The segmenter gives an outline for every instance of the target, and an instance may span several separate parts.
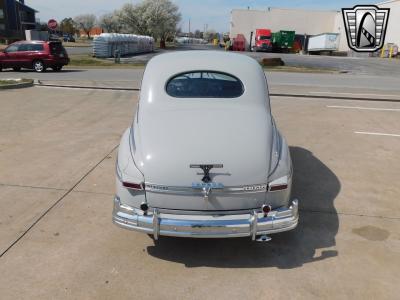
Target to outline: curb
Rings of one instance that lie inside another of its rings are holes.
[[[0,90],[11,89],[18,89],[32,87],[34,86],[34,80],[29,80],[28,82],[14,83],[12,83],[4,85],[0,85]],[[18,79],[15,81],[21,80],[23,79]],[[16,79],[11,79],[14,80]]]
[[[318,95],[300,94],[296,94],[276,93],[270,93],[270,96],[281,97],[300,98],[321,99],[343,100],[356,101],[364,101],[385,102],[400,102],[400,99],[386,98],[381,98],[359,97],[347,97],[343,96],[325,95]]]
[[[122,91],[140,91],[140,88],[132,88],[114,87],[94,86],[86,86],[72,85],[68,85],[48,84],[43,84],[40,80],[36,80],[33,85],[38,86],[46,87],[61,88],[80,89],[100,90]]]

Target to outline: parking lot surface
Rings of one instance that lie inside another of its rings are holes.
[[[284,97],[272,97],[273,115],[289,143],[294,167],[293,196],[300,199],[301,215],[299,226],[294,231],[275,235],[270,243],[252,243],[249,239],[205,240],[162,238],[157,245],[146,235],[119,229],[111,223],[112,200],[114,192],[114,171],[116,151],[122,131],[131,123],[138,96],[138,92],[58,89],[35,87],[19,91],[3,91],[0,95],[0,259],[0,287],[2,299],[133,299],[190,298],[194,299],[279,298],[310,299],[314,298],[397,299],[400,289],[396,281],[400,264],[400,209],[398,200],[400,173],[400,106],[400,102],[364,101]]]
[[[361,75],[390,76],[400,76],[400,59],[382,59],[378,57],[369,57],[365,53],[358,56],[347,57],[341,56],[311,55],[304,55],[289,53],[277,53],[251,52],[245,51],[247,52],[233,52],[236,53],[247,55],[259,61],[265,58],[279,57],[283,60],[286,66],[304,67],[322,69],[333,69],[347,73]],[[172,51],[199,50],[208,50],[223,51],[225,49],[211,45],[177,45],[177,47],[164,50],[158,49],[152,53],[140,54],[122,58],[122,62],[127,63],[147,63],[149,59],[159,54]],[[67,51],[74,53],[79,53],[83,50],[73,49]],[[85,49],[83,53],[89,50]]]

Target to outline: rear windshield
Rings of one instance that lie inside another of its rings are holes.
[[[204,71],[193,71],[195,72],[182,73],[170,79],[166,86],[166,90],[167,94],[173,97],[184,98],[233,98],[241,96],[244,91],[243,83],[237,78],[231,75],[222,72]]]
[[[259,39],[262,40],[268,40],[272,37],[269,35],[262,35],[262,37],[261,35]]]

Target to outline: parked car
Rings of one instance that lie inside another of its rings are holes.
[[[270,239],[267,234],[285,231],[295,228],[298,222],[298,200],[291,199],[292,165],[289,150],[285,140],[278,130],[271,114],[269,95],[265,75],[258,62],[244,55],[214,51],[191,51],[163,54],[155,57],[147,64],[142,83],[139,102],[133,123],[124,133],[120,143],[116,167],[116,195],[114,199],[113,222],[121,227],[146,233],[157,240],[159,236],[169,236],[203,238],[225,238],[250,236],[252,240],[265,241]]]
[[[73,35],[69,34],[64,34],[63,37],[63,41],[66,42],[76,42],[76,41]]]
[[[63,67],[69,63],[69,58],[67,52],[60,42],[30,41],[22,41],[11,44],[1,53],[0,51],[0,71],[7,68],[11,68],[15,71],[19,71],[23,68],[32,69],[38,72],[44,72],[47,68],[51,68],[55,71],[60,71]]]

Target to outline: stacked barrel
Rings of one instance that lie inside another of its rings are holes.
[[[93,43],[93,56],[101,58],[108,58],[115,57],[116,53],[121,56],[131,55],[135,54],[151,52],[154,51],[154,41],[153,37],[130,34],[104,33],[94,38]]]

